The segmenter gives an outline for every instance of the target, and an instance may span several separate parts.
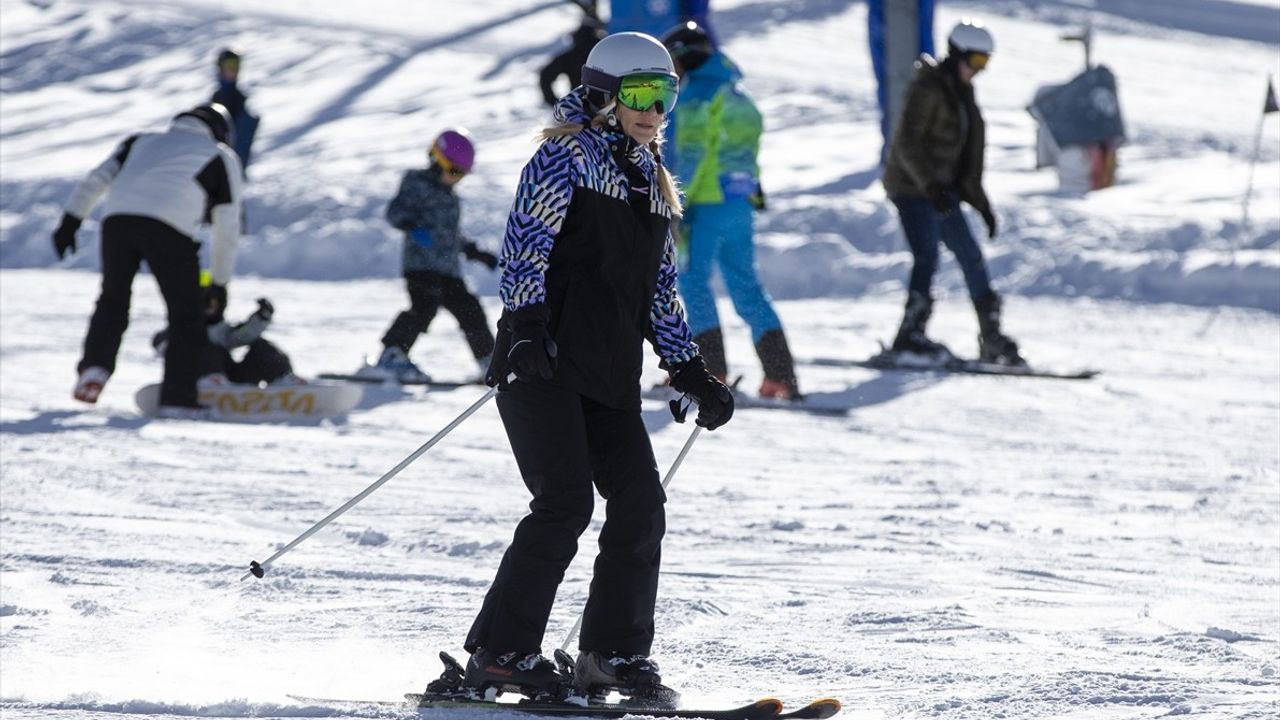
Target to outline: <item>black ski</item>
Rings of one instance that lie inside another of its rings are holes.
[[[632,715],[660,718],[701,718],[705,720],[775,720],[780,717],[807,718],[828,717],[832,715],[782,715],[782,702],[772,698],[766,698],[735,708],[699,710],[689,709],[652,708],[619,703],[591,703],[580,705],[569,702],[553,702],[526,700],[512,703],[481,700],[451,699],[419,694],[407,694],[405,699],[419,708],[482,709],[520,712],[538,716],[563,716],[597,718],[616,718]]]
[[[1015,366],[981,362],[977,360],[952,357],[936,361],[926,361],[917,356],[904,357],[890,351],[862,360],[820,357],[802,361],[807,365],[833,367],[860,367],[883,370],[926,372],[942,372],[1039,378],[1081,380],[1092,378],[1100,374],[1101,370],[1087,369],[1062,371],[1023,366]]]
[[[654,686],[637,695],[614,702],[593,701],[578,696],[567,676],[562,684],[550,693],[553,697],[525,698],[512,702],[498,702],[498,690],[489,687],[484,699],[476,697],[463,684],[465,670],[449,653],[441,652],[439,656],[445,668],[440,677],[428,684],[426,692],[405,694],[406,702],[418,708],[477,709],[527,713],[539,716],[569,716],[599,718],[613,718],[631,715],[640,715],[659,718],[702,718],[706,720],[776,720],[781,717],[799,720],[829,718],[840,710],[840,702],[829,698],[818,700],[792,713],[784,713],[782,702],[774,698],[763,698],[739,707],[715,709],[690,709],[673,707],[678,701],[678,693],[662,685]],[[562,672],[572,667],[571,658],[562,651],[557,651],[556,660]]]
[[[418,386],[440,389],[452,389],[475,386],[480,387],[484,385],[482,381],[442,381],[438,380],[414,381],[404,381],[374,376],[369,376],[354,374],[328,373],[321,373],[317,377],[323,379],[378,385],[386,384],[391,385]]]
[[[797,400],[787,400],[760,397],[743,392],[736,382],[732,387],[736,409],[764,409],[797,411],[823,415],[843,416],[848,414],[850,407],[847,402],[834,401],[819,394],[804,396]],[[680,394],[669,386],[658,385],[641,392],[643,398],[667,402],[679,398]]]

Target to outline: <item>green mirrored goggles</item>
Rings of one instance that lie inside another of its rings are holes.
[[[663,74],[641,74],[626,76],[621,79],[617,96],[620,103],[633,110],[644,111],[656,106],[658,113],[663,114],[671,112],[676,103],[678,95],[678,78]]]

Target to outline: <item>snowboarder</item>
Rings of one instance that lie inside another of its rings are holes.
[[[718,265],[736,311],[751,328],[753,342],[765,374],[758,393],[763,397],[790,400],[800,399],[794,363],[779,317],[758,278],[754,256],[753,213],[765,209],[757,158],[763,125],[761,113],[739,84],[741,74],[731,60],[715,46],[704,28],[689,20],[665,33],[663,40],[681,77],[681,101],[666,131],[673,146],[674,166],[681,181],[687,206],[680,225],[688,261],[680,275],[680,292],[688,306],[689,324],[710,370],[723,381],[728,373],[724,339],[711,285],[712,270]]]
[[[573,682],[585,689],[613,688],[637,694],[661,681],[656,664],[650,659],[665,499],[641,411],[640,390],[644,338],[649,338],[677,390],[699,400],[698,424],[712,431],[730,420],[735,403],[728,388],[708,372],[689,331],[676,291],[675,249],[669,226],[681,209],[674,184],[657,151],[663,117],[677,104],[677,79],[669,55],[658,39],[638,33],[617,33],[595,46],[582,72],[582,84],[560,100],[553,114],[559,124],[542,132],[543,141],[522,172],[502,248],[501,296],[505,306],[488,382],[499,387],[498,408],[524,482],[532,495],[531,512],[521,520],[464,644],[471,655],[463,682],[470,690],[513,686],[531,695],[561,682],[555,665],[540,653],[555,594],[593,512],[593,486],[607,499],[598,555],[582,627]]]
[[[209,341],[200,369],[200,381],[222,385],[230,383],[255,385],[259,383],[291,385],[306,384],[303,380],[294,374],[290,359],[280,348],[262,336],[274,316],[274,305],[266,298],[257,298],[258,308],[243,322],[233,326],[224,319],[222,309],[212,305],[206,307],[207,336]],[[170,334],[167,328],[153,335],[152,345],[162,356],[165,352]],[[245,346],[248,350],[239,361],[234,358],[231,351]]]
[[[407,357],[418,336],[426,332],[441,305],[455,315],[479,367],[475,375],[478,382],[493,350],[494,338],[479,300],[468,288],[462,274],[458,254],[494,270],[498,263],[497,256],[480,249],[475,242],[464,237],[460,230],[460,204],[453,187],[474,167],[475,148],[464,129],[446,129],[434,140],[428,151],[428,168],[406,171],[397,194],[386,209],[386,218],[392,226],[404,232],[402,269],[411,303],[410,308],[400,313],[382,338],[383,350],[376,364],[362,369],[360,375],[393,379],[402,382],[427,382],[431,378]]]
[[[232,119],[224,106],[210,102],[176,116],[167,132],[135,134],[122,142],[112,154],[77,186],[52,240],[59,259],[77,249],[76,232],[103,194],[107,194],[101,230],[102,289],[88,328],[73,397],[88,404],[96,402],[115,366],[120,344],[128,324],[132,281],[144,260],[156,278],[167,307],[170,341],[166,350],[159,416],[199,417],[196,385],[199,363],[206,341],[202,308],[211,303],[225,308],[227,284],[232,274],[241,228],[241,170],[237,156],[227,145]],[[196,227],[204,220],[212,225],[211,284],[202,295]]]
[[[574,79],[579,77],[582,68],[591,50],[606,34],[603,23],[598,16],[594,3],[585,2],[574,2],[584,11],[584,17],[579,27],[569,36],[570,46],[552,58],[539,72],[539,86],[546,104],[555,107],[559,97],[552,86],[562,76],[568,77],[572,86]]]
[[[221,51],[217,57],[216,68],[218,87],[210,100],[226,107],[231,114],[233,131],[229,143],[239,157],[243,172],[247,174],[252,145],[259,122],[259,117],[252,114],[247,107],[247,95],[237,86],[242,57],[240,53],[232,49],[228,48]]]
[[[987,64],[995,48],[992,36],[980,22],[965,18],[948,35],[948,55],[941,63],[924,54],[916,64],[916,75],[906,91],[903,108],[893,137],[882,181],[890,200],[897,207],[903,230],[914,258],[904,315],[891,349],[941,359],[952,356],[945,346],[927,337],[925,329],[933,308],[931,286],[938,262],[940,241],[956,254],[978,317],[980,358],[983,362],[1025,366],[1016,343],[1001,331],[1001,300],[991,287],[982,253],[959,207],[962,200],[980,213],[991,239],[997,234],[997,219],[982,185],[986,129],[975,98],[973,79]]]

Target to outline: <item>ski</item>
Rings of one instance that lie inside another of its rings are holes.
[[[820,357],[802,361],[806,365],[832,367],[860,367],[882,370],[928,372],[940,372],[1037,378],[1077,380],[1091,379],[1102,372],[1096,369],[1064,370],[1043,369],[1027,366],[1012,366],[953,357],[937,361],[929,361],[917,356],[904,356],[890,352],[886,352],[863,360]]]
[[[834,716],[839,713],[842,707],[840,701],[834,698],[821,698],[810,703],[804,707],[797,710],[782,713],[776,716],[774,720],[823,720]]]
[[[683,709],[655,708],[619,703],[589,703],[581,705],[570,702],[553,702],[526,700],[518,702],[501,702],[484,700],[454,699],[411,693],[406,695],[406,701],[420,709],[479,709],[518,712],[539,716],[557,716],[599,718],[619,718],[631,715],[659,718],[681,718],[711,720],[775,720],[780,717],[810,718],[827,717],[832,715],[787,715],[782,713],[782,703],[775,698],[764,698],[736,708],[711,709]]]
[[[438,389],[453,389],[474,386],[484,386],[483,382],[479,380],[471,381],[410,380],[402,381],[384,377],[353,374],[331,373],[320,373],[317,377],[328,380],[337,380],[355,383],[361,383],[373,385],[393,385],[416,386]]]
[[[640,707],[613,705],[579,705],[567,703],[505,703],[493,701],[435,698],[419,693],[407,693],[403,701],[362,700],[312,697],[290,694],[291,699],[309,705],[350,708],[369,707],[412,709],[450,708],[457,709],[484,709],[523,712],[536,716],[621,717],[630,714],[664,718],[704,718],[708,720],[824,720],[840,713],[841,703],[833,698],[818,699],[797,710],[781,712],[782,703],[772,698],[765,698],[741,707],[705,710],[687,709],[647,709]]]
[[[736,382],[732,388],[734,397],[735,409],[760,409],[796,411],[822,415],[842,416],[847,414],[851,408],[847,402],[833,401],[820,395],[807,395],[795,400],[787,400],[755,396],[740,390]],[[679,398],[680,394],[667,385],[657,385],[642,392],[642,398],[669,402]]]

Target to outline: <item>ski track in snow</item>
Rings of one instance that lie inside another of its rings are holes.
[[[1274,360],[1280,329],[1269,312],[1015,297],[1008,323],[1030,356],[1057,366],[1096,365],[1105,374],[1086,382],[891,373],[801,365],[804,388],[851,398],[846,417],[744,409],[725,430],[703,435],[672,482],[655,655],[690,703],[733,703],[766,691],[793,703],[829,693],[845,701],[847,717],[990,718],[1264,717],[1277,702],[1277,638],[1280,374]],[[132,408],[132,390],[160,375],[146,340],[160,325],[158,294],[146,275],[135,284],[136,310],[117,372],[97,408],[77,407],[68,396],[77,347],[97,281],[90,272],[6,271],[0,286],[0,429],[3,494],[2,704],[6,718],[156,716],[395,717],[393,707],[294,703],[286,695],[393,700],[436,676],[438,649],[456,651],[526,501],[495,411],[486,407],[396,479],[272,566],[264,580],[238,581],[250,559],[263,559],[390,468],[475,399],[481,389],[389,392],[339,421],[304,427],[146,421]],[[271,296],[279,319],[270,332],[306,374],[349,367],[382,330],[398,281],[334,283],[243,278],[232,300],[232,314],[249,311],[252,297]],[[788,301],[780,306],[798,357],[866,355],[897,322],[897,295],[856,301]],[[559,644],[585,598],[592,543],[588,538],[566,579],[547,636],[547,650]],[[415,351],[429,369],[464,365],[466,347],[453,321],[443,317]],[[661,469],[671,462],[689,432],[656,403],[645,407]],[[960,351],[972,351],[973,321],[960,298],[939,303],[937,336]],[[748,333],[735,319],[728,327],[730,356],[754,386]]]

